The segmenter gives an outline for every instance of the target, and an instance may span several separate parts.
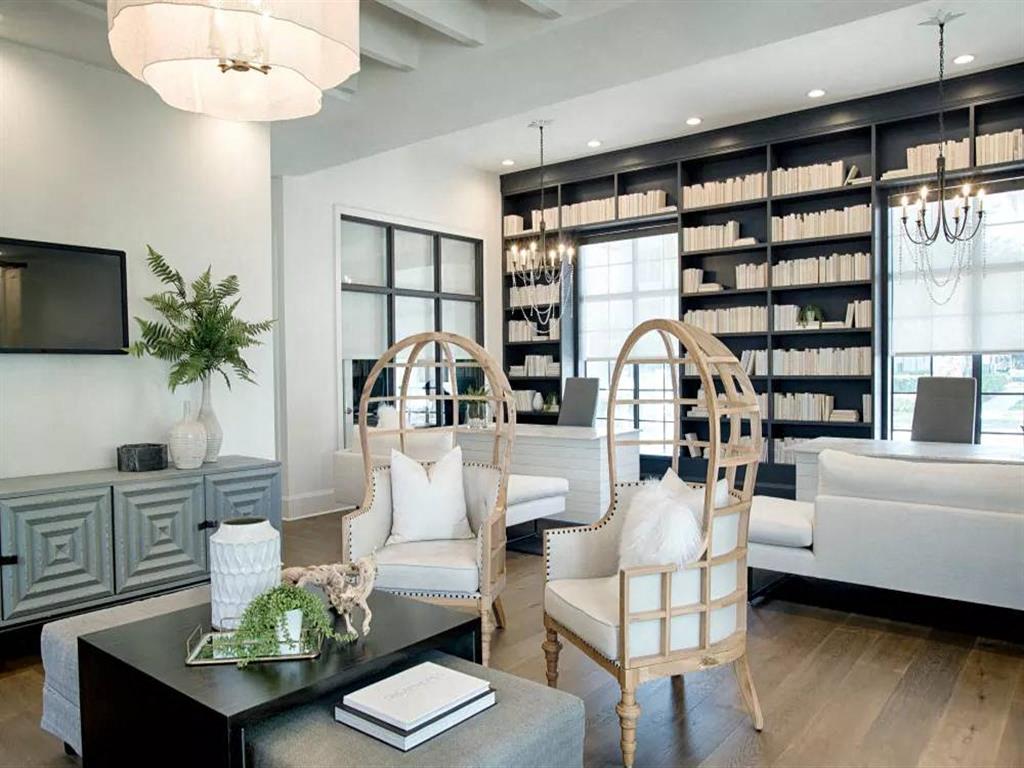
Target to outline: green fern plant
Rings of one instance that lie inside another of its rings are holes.
[[[147,354],[170,363],[169,386],[172,391],[178,387],[199,381],[215,373],[220,373],[230,389],[229,369],[244,381],[255,383],[253,372],[242,356],[242,350],[261,344],[259,336],[272,328],[273,320],[251,323],[238,318],[233,315],[241,299],[230,300],[238,294],[240,286],[236,275],[230,275],[215,284],[209,267],[188,287],[181,273],[170,266],[164,257],[148,245],[147,263],[150,270],[168,289],[144,298],[162,316],[164,321],[153,321],[135,317],[142,337],[127,349],[139,358]]]

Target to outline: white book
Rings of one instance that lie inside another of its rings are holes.
[[[342,707],[368,716],[399,729],[409,731],[479,696],[490,688],[489,682],[430,662],[425,662],[345,695],[342,700]]]
[[[442,733],[478,713],[496,704],[496,693],[488,689],[454,709],[444,712],[425,722],[418,727],[410,730],[401,729],[380,720],[345,707],[344,702],[335,709],[336,720],[403,751],[407,751]]]

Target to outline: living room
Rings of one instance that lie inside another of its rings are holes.
[[[820,2],[788,0],[0,0],[0,765],[211,764],[277,766],[1024,765],[1024,0]]]

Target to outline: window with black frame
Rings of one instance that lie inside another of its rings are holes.
[[[345,445],[351,445],[354,425],[358,423],[358,405],[363,386],[374,363],[392,343],[413,334],[441,330],[459,334],[483,343],[483,243],[479,239],[342,215],[340,226],[340,264],[341,410],[344,415]],[[452,416],[428,400],[423,400],[421,409],[406,415],[416,425],[427,426],[451,422]],[[412,389],[435,395],[442,383],[431,369],[425,369],[413,380]],[[393,394],[394,375],[380,379],[373,395]],[[477,370],[466,368],[459,371],[468,378],[460,387],[476,384]],[[438,351],[429,348],[422,354],[434,357]],[[372,407],[369,419],[375,423],[377,409]]]

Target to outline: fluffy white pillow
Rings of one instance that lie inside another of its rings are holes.
[[[688,487],[670,467],[659,483],[645,486],[634,495],[627,510],[620,536],[619,568],[653,565],[682,565],[698,558],[703,552],[703,515],[704,489]],[[716,484],[714,502],[715,508],[729,505],[728,484],[723,480]]]
[[[443,456],[428,469],[413,459],[392,448],[391,454],[392,530],[386,545],[416,541],[461,539],[474,538],[468,519],[463,484],[461,447],[456,447]]]

